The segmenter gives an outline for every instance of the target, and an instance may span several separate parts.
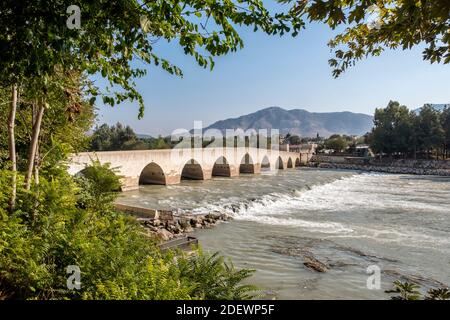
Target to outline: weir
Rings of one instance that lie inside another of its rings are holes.
[[[233,177],[242,174],[259,174],[262,168],[273,170],[292,168],[307,164],[312,155],[311,153],[282,151],[247,147],[229,148],[207,148],[147,150],[113,151],[97,152],[87,152],[75,154],[70,157],[68,170],[70,174],[75,175],[81,171],[94,160],[98,160],[102,164],[109,163],[111,168],[115,168],[121,177],[123,191],[137,189],[140,184],[152,184],[167,185],[180,183],[181,179],[207,180],[214,176]]]

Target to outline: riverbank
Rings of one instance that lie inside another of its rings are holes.
[[[370,165],[358,164],[336,163],[310,163],[309,166],[319,168],[334,169],[357,170],[361,171],[376,172],[398,174],[428,175],[446,176],[450,176],[450,169],[419,168],[409,167],[404,167],[384,165]]]
[[[309,167],[333,169],[340,169],[379,172],[385,173],[400,174],[427,175],[450,176],[450,161],[442,160],[424,160],[402,159],[393,160],[385,159],[381,160],[372,158],[355,157],[351,157],[335,155],[314,155],[308,165]]]

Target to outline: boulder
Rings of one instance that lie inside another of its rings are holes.
[[[197,224],[202,224],[204,217],[200,215],[198,215],[193,217],[192,217],[190,221],[191,225],[194,226]]]
[[[173,238],[174,236],[171,232],[165,229],[160,229],[157,231],[157,235],[161,240],[166,241],[167,241]]]
[[[313,257],[311,257],[305,256],[304,259],[305,260],[303,264],[308,268],[315,271],[320,272],[327,272],[328,270],[328,266],[320,261]]]
[[[190,222],[189,220],[184,218],[180,218],[178,221],[179,226],[183,229],[187,229],[185,228],[190,227]]]
[[[158,210],[157,213],[158,219],[164,221],[169,221],[174,219],[173,214],[174,213],[170,210]]]

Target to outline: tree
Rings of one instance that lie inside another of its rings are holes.
[[[54,74],[54,67],[58,65],[68,69],[74,68],[90,74],[99,74],[108,80],[111,86],[122,87],[122,91],[114,91],[113,95],[104,96],[104,102],[112,105],[128,99],[138,101],[140,106],[139,116],[143,115],[144,106],[142,97],[135,88],[133,78],[143,76],[147,70],[132,65],[133,59],[139,59],[147,64],[154,64],[173,74],[182,75],[182,71],[167,60],[156,55],[154,48],[157,39],[177,40],[185,54],[193,56],[199,65],[206,68],[214,66],[212,57],[223,55],[243,47],[243,42],[236,30],[236,26],[253,26],[255,30],[259,29],[268,34],[282,34],[300,29],[299,19],[284,13],[271,14],[264,6],[261,0],[243,0],[238,3],[230,1],[219,2],[198,0],[136,1],[122,1],[113,3],[101,1],[79,1],[78,5],[82,14],[82,30],[68,29],[66,23],[68,16],[66,12],[70,2],[65,0],[47,1],[45,5],[39,2],[6,0],[0,6],[2,22],[0,29],[0,44],[2,48],[0,55],[1,69],[4,73],[14,75],[7,78],[12,82],[20,80],[23,76],[32,77]],[[99,93],[96,88],[91,87],[90,93],[95,95]]]
[[[293,28],[294,32],[301,27],[300,20],[288,14],[282,13],[271,14],[263,5],[261,0],[242,0],[237,4],[231,1],[220,2],[199,0],[139,1],[122,1],[113,3],[101,1],[79,1],[78,4],[83,16],[82,30],[68,28],[66,11],[71,2],[65,0],[43,1],[24,1],[7,0],[0,3],[0,16],[2,23],[0,27],[0,87],[11,87],[12,94],[9,120],[9,156],[13,171],[12,185],[11,210],[14,203],[16,162],[15,153],[14,124],[18,92],[23,83],[36,82],[40,95],[37,121],[33,123],[33,136],[31,140],[25,185],[28,189],[39,137],[42,115],[47,106],[46,93],[58,74],[76,70],[82,75],[99,74],[108,80],[110,87],[103,96],[103,102],[112,106],[125,100],[139,101],[139,118],[143,117],[144,103],[142,96],[135,88],[134,78],[143,76],[146,72],[145,68],[134,67],[132,61],[138,59],[147,64],[159,65],[170,73],[182,76],[182,71],[167,60],[156,55],[152,47],[157,39],[173,40],[177,39],[185,54],[193,56],[199,65],[206,68],[214,65],[212,57],[226,54],[243,47],[243,42],[235,28],[238,25],[253,26],[255,30],[260,29],[269,34],[283,34]],[[84,93],[92,96],[91,104],[101,92],[89,82]]]
[[[8,138],[9,158],[11,162],[12,179],[11,183],[12,187],[11,196],[9,205],[10,211],[14,210],[15,206],[16,196],[16,185],[17,173],[16,175],[17,167],[16,151],[15,138],[15,121],[17,106],[17,85],[13,83],[12,87],[11,98],[11,105],[9,114],[8,119]]]
[[[444,158],[448,158],[448,153],[450,150],[450,106],[446,106],[441,115],[441,125],[443,129],[444,133],[444,150],[443,155],[444,153]]]
[[[444,131],[442,127],[440,116],[438,111],[437,111],[430,105],[427,104],[422,107],[418,116],[414,130],[417,136],[418,145],[421,150],[426,150],[429,157],[431,149],[441,147],[444,142]]]
[[[168,144],[166,140],[161,136],[157,137],[159,138],[153,139],[153,140],[150,145],[151,149],[169,149],[171,148],[170,144]]]
[[[344,0],[330,1],[317,0],[311,1],[281,0],[285,3],[293,3],[289,12],[294,16],[316,22],[323,22],[327,24],[334,30],[338,28],[346,27],[343,32],[334,37],[329,43],[330,48],[334,51],[335,57],[328,61],[333,70],[333,74],[336,78],[349,67],[354,65],[357,61],[369,56],[379,56],[384,50],[400,48],[406,50],[424,43],[423,58],[433,63],[450,63],[450,2],[439,0],[392,0],[372,1],[356,0],[348,1]]]
[[[112,144],[111,140],[112,138],[111,131],[107,123],[103,124],[99,127],[97,126],[93,133],[91,137],[91,145],[90,150],[95,151],[103,151],[112,150],[111,148]]]
[[[442,113],[431,106],[433,105],[424,105],[418,114],[414,111],[410,111],[406,106],[401,106],[398,102],[390,101],[386,108],[377,108],[375,112],[374,121],[374,127],[367,139],[371,147],[375,152],[388,154],[389,156],[396,155],[401,155],[406,158],[412,154],[416,159],[418,153],[425,154],[429,157],[433,150],[438,158],[440,152],[445,156],[446,140],[446,131],[450,120],[446,110]]]
[[[341,152],[346,149],[348,145],[346,139],[339,135],[333,135],[331,139],[331,137],[325,141],[325,146],[327,149],[331,149],[337,152]]]
[[[288,144],[297,145],[298,145],[302,143],[302,142],[301,138],[297,135],[293,135],[291,136],[286,140],[290,143]]]
[[[412,126],[414,114],[405,106],[401,105],[395,101],[390,101],[386,108],[378,108],[375,110],[374,121],[374,127],[370,135],[370,144],[372,149],[376,152],[391,155],[395,153],[401,153],[406,154],[411,148],[410,140],[412,136],[413,127]]]
[[[132,146],[136,143],[138,139],[132,128],[128,126],[124,127],[119,121],[117,124],[110,127],[106,124],[100,125],[102,126],[96,128],[92,135],[91,140],[91,150],[96,151],[104,151],[127,150],[132,149]]]

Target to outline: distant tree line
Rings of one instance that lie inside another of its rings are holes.
[[[91,137],[90,150],[93,151],[108,151],[131,150],[162,149],[167,149],[172,148],[172,142],[170,141],[170,137],[162,137],[160,136],[156,138],[152,137],[147,137],[143,138],[138,136],[130,126],[125,126],[120,123],[110,126],[104,124],[96,127]]]
[[[169,149],[179,144],[179,147],[183,147],[182,141],[187,137],[181,136],[177,139],[172,140],[172,136],[146,137],[139,137],[130,126],[125,126],[119,122],[114,125],[103,124],[96,127],[91,137],[89,151],[109,151],[132,150]],[[271,148],[271,137],[261,136],[263,135],[245,136],[236,135],[229,137],[222,137],[222,142],[218,143],[215,137],[200,137],[192,136],[184,144],[186,148],[191,147],[224,146],[252,146],[260,148]],[[301,138],[296,135],[292,135],[288,133],[284,139],[284,143],[295,144],[304,143],[310,139]]]
[[[373,151],[377,153],[381,156],[393,157],[400,158],[437,158],[448,159],[450,151],[450,110],[449,106],[445,107],[442,111],[434,109],[432,105],[427,104],[422,107],[419,112],[412,111],[395,101],[390,101],[386,108],[377,108],[374,117],[374,127],[368,136],[368,140]]]
[[[344,153],[354,154],[356,151],[356,145],[367,144],[367,135],[356,137],[358,136],[343,135],[337,134],[333,134],[327,138],[320,141],[316,150],[318,152],[322,152],[326,150],[333,150],[334,153],[341,153],[346,152]]]

